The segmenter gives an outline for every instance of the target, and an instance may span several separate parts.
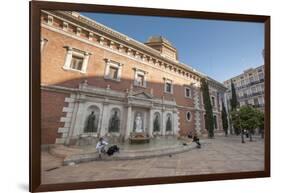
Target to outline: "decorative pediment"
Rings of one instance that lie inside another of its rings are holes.
[[[153,98],[152,95],[143,91],[142,92],[134,93],[132,96],[139,98],[148,99],[152,99]]]

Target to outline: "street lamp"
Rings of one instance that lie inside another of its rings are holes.
[[[237,109],[238,113],[238,117],[239,125],[241,133],[241,143],[245,143],[244,138],[244,129],[242,129],[241,125],[240,114],[239,113],[240,109],[238,107]]]

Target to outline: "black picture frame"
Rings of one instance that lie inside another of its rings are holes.
[[[30,78],[29,82],[30,86],[30,96],[29,100],[30,104],[30,148],[29,161],[30,175],[29,179],[31,192],[68,190],[111,187],[115,187],[158,184],[178,183],[204,181],[223,180],[236,179],[251,178],[270,177],[270,16],[260,15],[237,14],[193,11],[173,10],[165,9],[143,8],[116,6],[85,4],[67,3],[36,1],[30,1],[30,32],[29,36],[30,40],[30,67]],[[265,34],[264,38],[265,44],[264,54],[265,62],[265,133],[264,137],[265,143],[264,171],[260,171],[233,173],[210,174],[186,176],[167,177],[163,177],[139,179],[114,180],[108,181],[86,182],[79,182],[59,184],[41,184],[41,161],[40,157],[41,149],[41,130],[37,128],[41,128],[40,114],[41,110],[40,79],[40,55],[40,14],[41,10],[57,10],[89,12],[89,11],[107,13],[116,13],[134,15],[161,16],[165,16],[183,18],[189,18],[218,20],[237,21],[259,22],[265,24]]]

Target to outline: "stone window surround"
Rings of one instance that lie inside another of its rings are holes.
[[[189,111],[187,111],[186,114],[186,119],[189,123],[191,121],[193,116],[192,117],[192,113]],[[190,116],[189,120],[188,118],[188,113]]]
[[[76,48],[73,48],[69,46],[68,46],[63,47],[67,49],[67,51],[65,61],[64,66],[63,64],[63,69],[68,70],[74,71],[82,73],[86,73],[89,59],[89,57],[91,54],[91,53],[80,50]],[[71,66],[71,62],[73,54],[74,55],[80,57],[84,58],[83,59],[82,69],[81,70],[73,69],[69,66]]]
[[[119,82],[121,81],[122,72],[122,68],[123,64],[120,63],[106,58],[104,59],[105,61],[105,66],[106,64],[105,68],[104,79],[106,79]],[[110,67],[114,67],[118,69],[117,76],[117,78],[116,79],[112,79],[110,76]]]
[[[40,46],[41,53],[43,51],[45,47],[48,42],[48,39],[47,39],[43,37],[41,37]]]
[[[210,95],[211,101],[211,105],[212,103],[213,107],[217,107],[216,97],[214,95]],[[214,103],[213,105],[212,98],[214,98]]]
[[[135,70],[134,81],[134,86],[136,86],[146,88],[147,86],[147,76],[148,72],[145,71],[137,68],[133,68],[134,72]],[[143,85],[139,85],[137,81],[138,75],[142,75],[144,78],[144,80]]]
[[[172,80],[167,78],[163,78],[164,82],[164,93],[171,94],[173,94],[173,81]],[[171,92],[168,92],[166,89],[166,83],[170,83],[171,85]]]
[[[192,98],[192,89],[190,87],[186,86],[185,85],[184,90],[185,98]],[[189,96],[187,96],[186,89],[189,89]]]

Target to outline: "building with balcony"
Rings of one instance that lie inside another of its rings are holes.
[[[225,95],[228,106],[228,109],[230,109],[231,89],[231,81],[232,81],[236,90],[236,93],[238,101],[240,106],[249,105],[251,105],[263,111],[264,109],[264,65],[255,68],[251,68],[247,70],[246,69],[243,73],[239,75],[224,81],[224,85],[228,88]]]

